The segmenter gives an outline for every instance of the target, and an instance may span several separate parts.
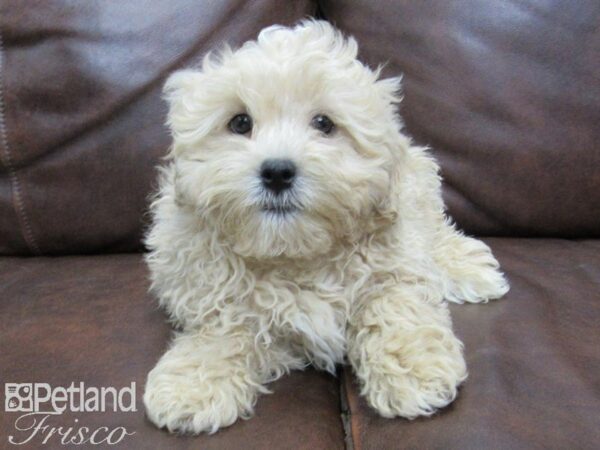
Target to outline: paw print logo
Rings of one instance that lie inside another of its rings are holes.
[[[5,412],[33,412],[33,403],[32,398],[33,396],[32,383],[5,383]]]

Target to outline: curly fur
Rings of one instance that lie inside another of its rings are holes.
[[[306,21],[293,28],[271,27],[236,51],[227,48],[204,59],[201,69],[175,72],[164,87],[170,108],[168,120],[174,143],[161,173],[160,189],[152,205],[153,225],[146,239],[153,290],[179,330],[171,346],[148,376],[144,399],[150,420],[175,432],[213,432],[251,414],[259,393],[268,392],[265,385],[288,371],[310,365],[334,373],[336,364],[350,361],[369,404],[384,417],[428,415],[452,401],[467,374],[461,343],[454,335],[446,301],[479,302],[501,297],[509,288],[488,246],[459,233],[445,215],[438,166],[425,149],[414,145],[403,133],[396,111],[400,79],[385,79],[356,60],[357,42],[342,35],[325,22]],[[274,214],[260,209],[266,197],[257,175],[261,162],[274,156],[292,159],[300,169],[297,184],[282,200],[298,210],[287,214]],[[226,127],[231,117],[245,111],[255,120],[251,136],[233,135]],[[326,136],[308,125],[316,113],[326,113],[336,124],[335,132]]]

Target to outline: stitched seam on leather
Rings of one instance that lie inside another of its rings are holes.
[[[345,367],[340,368],[341,372],[338,375],[339,384],[340,406],[340,417],[344,434],[344,440],[345,450],[354,450],[353,440],[351,435],[350,412],[348,407],[347,396],[345,386],[345,372],[344,374]]]
[[[344,428],[345,438],[345,444],[346,450],[361,450],[362,446],[358,434],[358,425],[356,422],[356,417],[353,413],[353,408],[350,397],[349,390],[353,387],[351,382],[353,374],[352,370],[349,364],[343,366],[340,383],[340,395],[342,404],[345,411],[342,415],[342,420]]]
[[[0,143],[2,146],[2,158],[8,173],[12,192],[13,202],[13,206],[19,222],[21,233],[30,251],[36,254],[41,254],[40,249],[35,239],[25,208],[22,196],[21,185],[15,168],[13,164],[8,142],[8,136],[5,118],[4,85],[3,71],[4,67],[4,54],[3,37],[0,29]]]

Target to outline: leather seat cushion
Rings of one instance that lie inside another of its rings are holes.
[[[434,448],[593,448],[600,438],[595,418],[600,417],[600,326],[600,241],[581,241],[497,238],[488,240],[511,282],[511,290],[504,299],[484,305],[452,305],[452,313],[457,334],[464,342],[470,375],[454,404],[431,419],[391,420],[379,418],[359,397],[350,371],[344,370],[344,414],[355,448],[392,449],[401,443],[407,447]],[[126,426],[136,432],[128,448],[160,448],[197,445],[217,449],[242,442],[248,448],[262,448],[270,441],[274,448],[288,445],[311,448],[337,448],[343,445],[338,386],[334,377],[312,371],[296,372],[273,385],[274,394],[262,397],[258,403],[256,417],[210,437],[174,439],[145,421],[140,398],[146,374],[166,348],[170,332],[164,316],[147,293],[146,270],[138,254],[89,257],[31,258],[0,258],[0,378],[6,382],[46,382],[58,386],[81,380],[93,386],[124,386],[135,380],[138,388],[138,413],[88,414],[80,418],[93,425]],[[11,430],[16,414],[2,414],[2,430]],[[66,426],[72,416],[61,418]]]

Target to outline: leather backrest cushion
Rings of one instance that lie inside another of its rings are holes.
[[[181,0],[176,2],[160,0],[79,1],[57,0],[6,0],[0,6],[0,28],[2,35],[0,134],[0,254],[46,254],[136,250],[140,248],[144,214],[156,175],[155,168],[171,143],[165,125],[166,106],[160,96],[165,77],[178,67],[193,65],[207,51],[225,41],[237,45],[255,36],[264,27],[275,23],[291,24],[315,12],[316,6],[312,1],[244,0]]]
[[[358,40],[362,59],[374,66],[387,61],[385,75],[404,74],[404,99],[401,109],[408,133],[419,143],[431,146],[442,166],[445,198],[451,215],[468,232],[483,235],[517,235],[580,237],[600,236],[600,2],[593,0],[563,1],[491,0],[324,0],[321,5],[325,17]]]

